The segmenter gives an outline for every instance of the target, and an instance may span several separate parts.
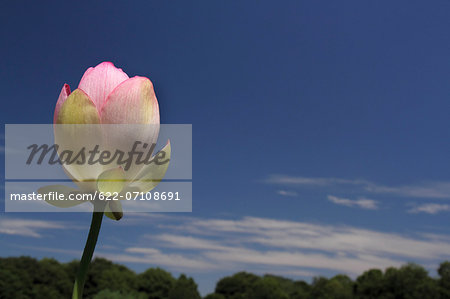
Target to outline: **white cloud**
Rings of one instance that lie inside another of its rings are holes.
[[[195,249],[199,249],[203,250],[205,249],[210,250],[208,249],[215,250],[228,250],[231,248],[228,246],[224,246],[217,242],[212,241],[204,239],[195,238],[190,236],[184,236],[168,234],[157,235],[157,239],[166,243],[172,245],[177,248]]]
[[[332,253],[337,251],[352,254],[371,254],[383,256],[387,254],[408,257],[426,259],[441,256],[448,256],[450,251],[450,242],[438,241],[433,237],[433,244],[429,244],[429,238],[416,236],[406,237],[398,234],[377,232],[376,231],[344,226],[323,225],[304,222],[286,221],[266,218],[246,217],[240,220],[194,220],[189,227],[200,228],[196,231],[214,231],[218,233],[232,233],[230,237],[236,236],[237,232],[243,235],[242,241],[258,243],[273,247],[288,248],[322,250]]]
[[[41,231],[44,230],[59,229],[63,229],[68,227],[61,223],[41,220],[12,219],[10,218],[2,218],[0,221],[0,234],[17,235],[22,236],[39,238],[42,237]]]
[[[341,205],[349,207],[358,207],[364,209],[369,209],[373,210],[378,209],[378,202],[374,200],[363,198],[359,198],[361,199],[354,200],[343,198],[335,197],[337,196],[328,195],[328,200],[338,205]]]
[[[50,247],[34,246],[30,246],[16,245],[16,244],[12,246],[14,247],[21,248],[30,250],[34,252],[35,251],[39,251],[49,253],[49,252],[54,253],[58,253],[77,258],[79,258],[80,254],[81,254],[80,250],[72,249],[66,249]]]
[[[427,204],[419,205],[413,208],[408,211],[410,213],[421,213],[436,214],[440,212],[446,212],[450,211],[450,205],[446,204],[427,203],[429,204]]]
[[[348,184],[353,185],[364,184],[367,182],[363,180],[352,180],[333,178],[317,178],[292,176],[282,175],[273,175],[264,181],[270,183],[276,184],[295,185],[304,185],[327,186],[337,184]]]
[[[264,181],[267,183],[280,185],[295,186],[326,187],[345,187],[351,186],[353,190],[355,186],[359,186],[361,192],[384,194],[389,194],[398,196],[424,198],[441,198],[443,199],[450,198],[450,182],[446,181],[425,182],[421,182],[414,184],[395,186],[390,186],[382,185],[362,179],[344,179],[334,178],[314,177],[316,178],[282,175],[272,175]]]
[[[259,273],[267,272],[280,273],[318,273],[331,270],[339,273],[358,274],[370,268],[385,268],[389,266],[398,266],[406,262],[435,263],[450,258],[450,238],[444,235],[415,234],[405,235],[346,226],[326,225],[306,222],[279,220],[267,218],[249,217],[234,220],[224,219],[173,218],[170,225],[155,227],[152,233],[143,235],[138,246],[126,247],[114,254],[101,254],[118,262],[144,263],[162,266],[174,270],[187,270],[196,272],[215,271],[238,271],[246,268]]]
[[[366,186],[366,191],[374,193],[382,193],[408,197],[427,198],[438,198],[443,199],[450,198],[450,182],[427,182],[423,183],[419,183],[415,185],[394,186],[394,187],[378,185],[374,184],[370,184]]]
[[[216,269],[217,265],[211,263],[201,258],[199,258],[194,255],[189,255],[182,253],[166,253],[157,249],[149,248],[132,247],[126,249],[124,254],[99,253],[98,255],[112,260],[118,262],[125,262],[145,264],[156,265],[162,265],[169,268],[179,270],[179,271],[186,270],[196,271],[203,270],[209,270]]]
[[[288,197],[297,197],[298,195],[298,193],[294,191],[283,190],[279,190],[278,189],[277,194]]]

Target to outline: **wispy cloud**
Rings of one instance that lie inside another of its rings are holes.
[[[17,245],[13,245],[13,247],[21,248],[30,250],[34,252],[35,251],[39,251],[49,253],[53,253],[64,254],[64,255],[73,257],[77,258],[81,255],[79,250],[69,249],[56,248],[52,247],[32,246]]]
[[[291,186],[329,187],[344,187],[352,186],[352,188],[359,187],[361,192],[384,194],[389,194],[398,196],[422,198],[438,198],[445,199],[450,198],[450,182],[446,181],[430,182],[421,182],[414,184],[395,186],[387,186],[361,179],[339,179],[341,178],[308,177],[281,175],[270,175],[264,182],[272,184]]]
[[[450,210],[450,205],[446,204],[427,203],[429,204],[424,204],[416,206],[408,211],[410,213],[421,213],[436,214],[440,212],[449,212]]]
[[[298,195],[298,193],[294,191],[286,190],[279,190],[278,189],[277,194],[288,197],[297,197]]]
[[[43,236],[42,231],[46,230],[59,229],[63,229],[68,227],[62,223],[49,221],[39,220],[16,219],[6,218],[2,218],[0,221],[0,234],[16,235],[30,237],[39,238]]]
[[[204,270],[209,269],[214,269],[217,267],[215,265],[201,258],[196,257],[193,255],[189,255],[181,253],[166,253],[157,249],[134,247],[136,248],[128,248],[124,251],[131,254],[134,258],[138,258],[141,262],[149,264],[161,264],[166,266],[175,268],[180,269],[191,269],[196,270],[200,269]],[[123,255],[123,261],[126,261],[130,255]]]
[[[306,177],[295,176],[279,175],[272,175],[264,181],[270,183],[276,184],[291,185],[297,185],[328,186],[338,184],[346,184],[355,185],[364,184],[367,182],[363,180],[351,180],[335,178],[328,178]]]
[[[338,205],[341,205],[349,207],[358,207],[363,209],[367,209],[374,210],[378,209],[378,202],[374,200],[363,198],[358,199],[354,200],[343,198],[338,197],[330,195],[327,196],[328,200]]]
[[[315,223],[279,220],[267,218],[249,217],[238,219],[222,219],[174,218],[171,225],[160,226],[151,233],[142,236],[138,246],[127,246],[114,253],[108,252],[101,255],[120,262],[141,263],[164,266],[172,270],[187,270],[195,272],[214,271],[236,271],[249,268],[257,272],[266,269],[280,273],[318,273],[329,270],[351,274],[357,274],[370,268],[384,268],[390,266],[398,266],[408,261],[433,263],[450,257],[450,240],[447,236],[419,234],[404,235],[346,226],[324,225]]]

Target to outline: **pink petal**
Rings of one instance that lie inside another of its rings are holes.
[[[137,141],[144,143],[151,144],[156,143],[159,131],[159,109],[158,104],[151,81],[147,78],[143,77],[133,77],[120,84],[108,97],[106,102],[100,111],[100,115],[104,137],[110,147],[115,150],[120,150],[125,152],[129,151],[131,146]],[[129,169],[125,171],[125,178],[132,180],[145,165],[133,163]],[[108,126],[105,124],[139,124],[137,125],[122,126],[112,125]]]
[[[89,67],[84,73],[80,81],[81,82],[90,74],[93,69],[94,71],[94,67]]]
[[[86,92],[96,105],[97,109],[101,108],[106,100],[107,96],[121,83],[129,78],[127,74],[120,69],[115,67],[113,63],[109,62],[102,62],[94,68],[90,68],[86,71],[81,80],[78,87],[79,88]]]
[[[70,94],[71,93],[70,88],[68,84],[64,84],[64,85],[61,91],[55,107],[54,116],[54,123],[56,123],[59,111],[61,107],[67,98]]]
[[[100,110],[101,122],[105,124],[159,124],[159,108],[155,93],[154,92],[153,85],[148,78],[136,76],[123,82],[113,90]]]

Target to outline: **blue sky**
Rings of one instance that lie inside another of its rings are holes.
[[[370,267],[384,267],[414,260],[433,270],[440,261],[450,258],[450,229],[448,225],[450,191],[449,120],[450,72],[449,1],[286,1],[279,3],[264,1],[138,1],[131,3],[113,1],[84,4],[3,2],[0,7],[2,118],[3,123],[51,123],[55,104],[62,85],[67,82],[74,90],[86,68],[109,60],[129,74],[147,76],[152,80],[160,106],[161,123],[193,124],[193,213],[129,215],[117,223],[105,221],[96,254],[123,263],[137,271],[158,265],[175,273],[185,272],[195,278],[203,294],[213,290],[216,279],[240,270],[274,273],[307,280],[314,275],[331,275],[342,272],[354,275]],[[0,256],[30,255],[37,257],[52,256],[65,261],[80,257],[91,215],[80,213],[1,213],[0,218]]]

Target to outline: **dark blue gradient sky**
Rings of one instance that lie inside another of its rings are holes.
[[[448,218],[450,191],[450,118],[450,35],[450,1],[371,1],[350,0],[346,1],[99,1],[86,2],[6,1],[0,4],[0,54],[1,116],[3,123],[51,123],[58,93],[65,82],[75,89],[85,69],[104,61],[111,61],[130,75],[142,75],[150,78],[154,84],[160,107],[162,123],[188,123],[193,125],[193,213],[140,222],[139,227],[111,223],[106,225],[102,236],[105,247],[118,238],[123,246],[110,254],[100,247],[98,253],[124,263],[138,271],[156,264],[152,258],[148,264],[131,262],[116,256],[139,245],[164,250],[157,244],[144,244],[142,234],[168,235],[165,225],[196,219],[224,219],[242,221],[250,216],[277,222],[310,223],[319,226],[351,227],[420,240],[423,233],[449,238]],[[47,230],[39,237],[29,237],[20,233],[2,234],[1,255],[57,256],[62,261],[78,257],[69,250],[81,252],[86,232],[82,228],[66,239],[60,230]],[[338,267],[317,269],[306,262],[295,267],[297,275],[273,257],[275,261],[262,270],[245,261],[233,261],[235,266],[225,269],[184,268],[161,262],[161,266],[177,273],[183,271],[197,279],[203,293],[211,291],[218,277],[240,270],[267,271],[294,277],[307,278],[306,270],[326,275],[342,272]],[[50,221],[88,226],[89,215],[67,214],[4,214],[0,215],[0,227],[11,220]],[[388,256],[394,261],[417,261],[433,268],[438,259],[446,258],[428,249],[429,256]],[[203,248],[193,248],[193,255],[214,264],[211,254]],[[180,242],[166,250],[171,254],[188,255]],[[266,254],[271,248],[256,243],[245,246]],[[284,247],[282,251],[297,254],[304,253],[304,247]],[[316,245],[306,251],[321,252],[324,248]],[[223,236],[213,234],[210,241],[219,242]],[[61,247],[61,251],[47,252],[46,247]],[[338,252],[328,251],[329,257]]]

